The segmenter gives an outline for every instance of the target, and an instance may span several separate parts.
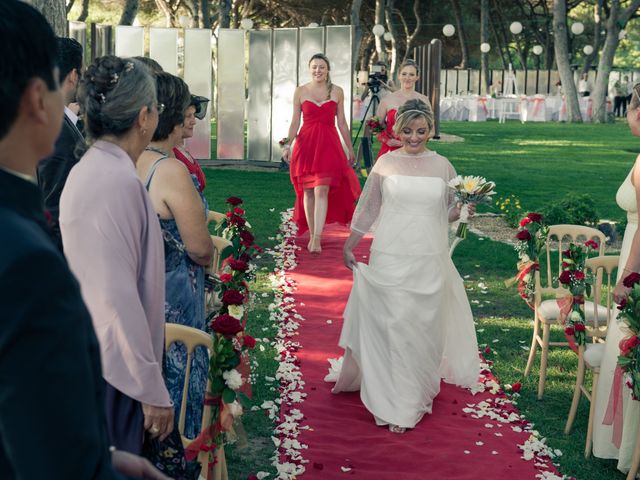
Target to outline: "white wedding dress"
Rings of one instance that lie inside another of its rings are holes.
[[[362,234],[374,229],[369,265],[359,263],[353,272],[353,287],[344,312],[344,322],[339,344],[346,351],[342,361],[331,361],[333,368],[324,380],[336,382],[332,392],[360,390],[361,399],[379,425],[391,424],[408,428],[414,427],[426,413],[431,413],[433,400],[439,392],[441,378],[450,383],[466,387],[477,384],[479,372],[479,359],[475,329],[471,311],[462,281],[448,253],[448,210],[455,203],[447,182],[457,174],[447,159],[430,150],[416,156],[394,151],[380,157],[369,175],[352,221],[351,229]]]
[[[625,337],[624,324],[613,319],[608,328],[604,356],[602,361],[597,389],[594,417],[593,446],[594,455],[601,458],[618,459],[618,469],[624,472],[629,471],[635,444],[636,434],[640,420],[640,402],[632,400],[630,390],[623,384],[623,431],[621,444],[619,449],[612,443],[613,427],[602,423],[607,409],[619,352],[619,341]],[[638,227],[638,215],[635,190],[631,180],[632,170],[621,185],[616,195],[616,201],[619,207],[627,212],[627,223],[621,248],[618,272],[618,280],[623,273],[631,247],[632,241]]]

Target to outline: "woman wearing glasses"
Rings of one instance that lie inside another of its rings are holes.
[[[136,174],[136,164],[156,129],[159,117],[155,82],[144,65],[133,59],[106,56],[97,59],[88,69],[80,85],[79,96],[86,118],[86,132],[91,146],[70,173],[60,200],[60,222],[64,248],[70,267],[80,283],[83,297],[89,309],[100,346],[103,376],[106,382],[106,417],[110,444],[118,449],[141,454],[146,430],[150,437],[165,438],[174,428],[174,410],[162,373],[165,322],[164,259],[162,236],[159,223],[150,198]]]
[[[624,379],[617,379],[614,374],[620,349],[620,341],[628,335],[621,322],[611,321],[608,327],[604,356],[601,365],[596,397],[593,430],[593,454],[601,458],[618,459],[618,469],[624,472],[629,470],[636,440],[636,434],[640,421],[640,402],[632,400],[630,390],[625,384]],[[640,208],[640,156],[638,156],[633,167],[617,191],[616,201],[620,208],[626,211],[628,221],[623,240],[618,267],[618,279],[614,292],[614,301],[619,302],[628,296],[630,290],[623,285],[623,279],[633,272],[640,272],[640,234],[638,230],[638,212]],[[632,135],[640,138],[640,83],[633,87],[632,96],[626,115]],[[622,435],[617,435],[618,430],[607,414],[612,414],[613,399],[622,393],[622,404],[618,408],[622,408]]]
[[[185,165],[173,156],[173,148],[182,142],[185,113],[190,107],[192,97],[185,82],[176,76],[166,73],[158,73],[156,77],[158,99],[165,107],[151,141],[137,163],[137,171],[140,179],[149,193],[153,207],[159,218],[164,242],[165,283],[166,287],[165,321],[204,330],[205,324],[204,299],[204,268],[212,261],[213,247],[206,224],[207,203],[200,190],[197,178],[193,177]],[[208,359],[207,352],[202,349],[196,351],[191,372],[184,434],[192,439],[200,433],[202,410],[206,383]],[[167,385],[178,414],[180,410],[187,355],[186,349],[181,345],[172,345],[165,355],[165,374]]]

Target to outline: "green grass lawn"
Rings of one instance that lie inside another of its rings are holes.
[[[516,194],[522,201],[524,210],[536,210],[572,191],[592,194],[602,217],[618,219],[624,216],[615,203],[615,191],[630,169],[640,148],[625,124],[603,125],[574,125],[550,123],[482,123],[448,122],[442,125],[443,132],[464,137],[463,143],[435,143],[430,147],[448,157],[460,174],[478,174],[495,181],[500,194]],[[503,281],[514,274],[517,256],[511,247],[472,235],[456,249],[454,260],[465,281],[477,324],[479,344],[490,344],[494,353],[486,356],[494,362],[494,372],[502,383],[524,382],[518,406],[552,447],[563,451],[563,456],[558,460],[562,473],[584,480],[623,479],[623,475],[615,469],[615,462],[582,457],[589,404],[583,398],[572,435],[564,435],[563,428],[570,405],[576,366],[575,354],[565,349],[554,349],[550,355],[545,398],[540,402],[536,397],[538,372],[535,367],[529,378],[523,377],[531,335],[531,312],[517,294],[515,288],[506,288]],[[269,171],[261,172],[221,169],[207,169],[207,195],[212,209],[225,211],[224,199],[232,194],[244,198],[248,217],[262,246],[270,247],[275,244],[280,212],[293,205],[294,195],[287,173]],[[261,411],[247,411],[243,418],[249,445],[231,445],[227,451],[231,480],[241,480],[258,471],[273,471],[270,466],[273,447],[270,437],[274,426]],[[260,339],[271,340],[276,332],[269,320],[268,306],[272,299],[267,274],[274,266],[268,254],[259,259],[261,271],[253,289],[258,293],[256,309],[250,314],[248,332]],[[275,352],[268,342],[262,342],[264,349],[255,349],[256,379],[253,402],[257,405],[275,398],[278,389],[264,377],[273,377],[276,369]],[[489,287],[483,294],[477,285],[481,281]],[[554,335],[562,336],[558,328]]]

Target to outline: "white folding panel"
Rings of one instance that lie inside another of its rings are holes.
[[[115,55],[121,57],[125,57],[144,56],[144,28],[135,26],[122,26],[116,26],[115,41]]]
[[[197,120],[193,137],[187,140],[186,145],[191,154],[197,159],[211,159],[211,119],[213,103],[212,90],[212,74],[211,31],[207,29],[185,29],[184,34],[184,70],[183,77],[192,94],[199,95],[211,99],[208,105],[207,114],[203,120]]]
[[[253,30],[248,32],[249,44],[249,50],[247,88],[248,92],[247,105],[247,160],[273,161],[271,154],[272,141],[271,136],[271,90],[272,74],[271,70],[272,58],[272,30]]]
[[[155,28],[151,27],[149,31],[150,40],[149,57],[157,61],[162,67],[165,72],[175,75],[178,75],[178,29],[174,28]]]

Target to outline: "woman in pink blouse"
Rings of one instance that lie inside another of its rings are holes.
[[[150,437],[163,439],[172,431],[174,424],[174,411],[162,374],[165,289],[163,241],[158,220],[147,193],[137,176],[135,165],[157,126],[159,111],[164,107],[157,103],[155,82],[145,67],[136,60],[108,56],[97,59],[87,71],[79,92],[86,118],[86,131],[93,144],[70,173],[60,201],[60,220],[64,246],[70,266],[80,283],[83,296],[91,314],[100,345],[104,377],[107,383],[107,421],[111,444],[116,448],[141,454],[145,429]]]

